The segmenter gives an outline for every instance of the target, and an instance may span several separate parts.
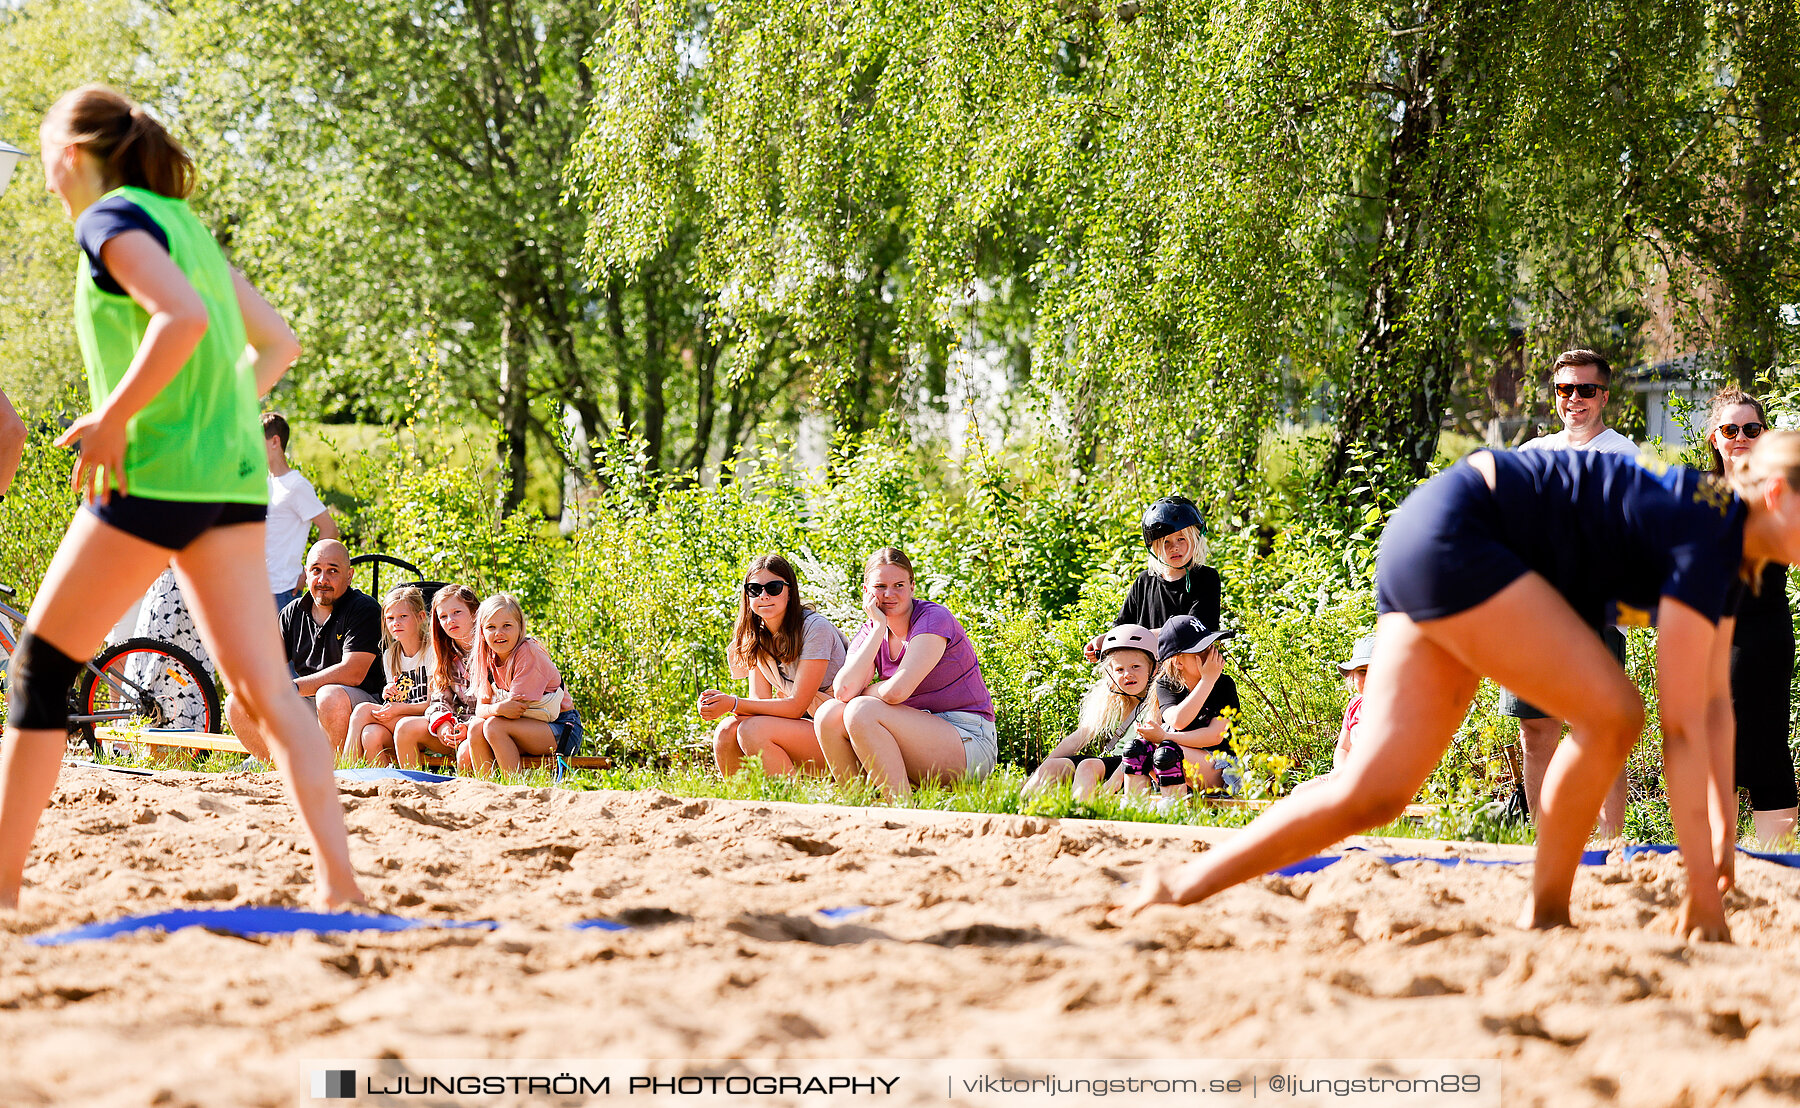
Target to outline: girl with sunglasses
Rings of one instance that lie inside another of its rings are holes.
[[[745,756],[759,755],[765,774],[785,775],[797,772],[824,773],[828,768],[814,731],[813,713],[830,695],[831,685],[845,661],[848,643],[827,617],[801,604],[795,571],[785,558],[769,553],[752,560],[740,593],[740,608],[727,656],[734,677],[748,680],[749,697],[711,689],[702,692],[697,707],[702,720],[722,720],[715,733],[714,758],[724,776],[736,774]]]
[[[1340,774],[1278,803],[1237,836],[1172,874],[1152,873],[1124,907],[1129,914],[1156,903],[1189,904],[1308,856],[1353,833],[1398,817],[1455,736],[1484,675],[1503,683],[1573,724],[1573,740],[1557,750],[1545,782],[1531,903],[1522,923],[1539,928],[1569,925],[1572,882],[1601,801],[1643,729],[1644,709],[1638,690],[1591,630],[1604,622],[1657,620],[1659,704],[1669,805],[1689,879],[1677,926],[1681,936],[1729,940],[1721,893],[1733,882],[1736,820],[1730,786],[1732,739],[1729,658],[1738,592],[1757,583],[1765,564],[1800,559],[1800,432],[1769,432],[1727,479],[1683,467],[1652,466],[1595,452],[1476,452],[1420,486],[1392,518],[1382,539],[1377,574],[1380,649],[1370,664],[1361,734]]]
[[[1790,742],[1789,702],[1795,661],[1794,622],[1787,595],[1787,566],[1773,562],[1765,568],[1757,591],[1745,594],[1739,606],[1731,652],[1730,683],[1736,728],[1735,781],[1738,788],[1748,790],[1756,839],[1770,846],[1793,833],[1800,800]],[[1706,437],[1714,474],[1720,477],[1749,454],[1768,424],[1760,401],[1735,386],[1718,390],[1709,406]]]

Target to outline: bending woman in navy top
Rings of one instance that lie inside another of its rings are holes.
[[[969,638],[953,615],[941,605],[914,597],[914,573],[909,559],[898,549],[883,548],[869,558],[864,572],[864,608],[868,618],[850,644],[849,654],[832,687],[832,700],[820,706],[815,718],[819,744],[836,780],[847,783],[860,768],[891,799],[908,800],[912,784],[929,779],[956,780],[966,776],[985,777],[998,761],[993,704]]]
[[[1524,922],[1533,927],[1568,925],[1573,877],[1603,797],[1642,729],[1644,712],[1638,691],[1590,628],[1606,623],[1657,622],[1659,703],[1670,806],[1689,877],[1679,933],[1728,941],[1721,894],[1731,880],[1737,810],[1729,802],[1733,734],[1728,669],[1736,589],[1765,563],[1800,557],[1800,433],[1768,433],[1730,482],[1683,467],[1654,471],[1629,458],[1576,452],[1476,453],[1421,486],[1394,517],[1383,538],[1377,572],[1380,649],[1370,668],[1358,741],[1340,775],[1274,806],[1240,835],[1177,872],[1150,876],[1124,908],[1131,913],[1155,903],[1192,903],[1260,874],[1304,858],[1350,834],[1397,818],[1443,754],[1485,675],[1571,723],[1574,735],[1557,752],[1547,774],[1531,900]]]

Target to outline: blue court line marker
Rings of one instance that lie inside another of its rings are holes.
[[[316,912],[269,906],[242,906],[223,909],[185,909],[125,917],[117,920],[95,923],[30,938],[29,943],[40,946],[55,946],[84,941],[101,940],[139,931],[172,931],[188,927],[201,927],[242,936],[257,936],[305,932],[332,933],[363,931],[394,932],[423,929],[496,929],[496,921],[462,921],[417,919],[388,915]]]
[[[1529,864],[1530,860],[1480,859],[1451,856],[1378,855],[1387,865],[1410,861],[1431,862],[1446,866],[1453,866],[1462,864],[1504,866]],[[1271,876],[1297,876],[1320,871],[1351,855],[1347,853],[1338,855],[1319,855],[1273,871]],[[1739,853],[1790,868],[1800,868],[1800,854],[1757,851],[1739,847]],[[1664,855],[1678,852],[1679,847],[1667,844],[1629,844],[1624,847],[1623,856],[1628,861],[1641,855]],[[1587,850],[1581,854],[1581,865],[1594,866],[1607,864],[1608,851],[1603,850]],[[1366,852],[1366,848],[1352,847],[1351,852]]]
[[[838,907],[817,909],[816,913],[832,920],[839,920],[849,918],[873,910],[871,906],[863,905],[848,905]]]
[[[593,918],[580,920],[568,925],[570,929],[585,930],[596,930],[610,932],[614,932],[630,930],[630,926],[613,920],[601,918]]]
[[[359,781],[404,780],[426,783],[434,783],[453,780],[453,776],[437,774],[418,770],[376,767],[368,768],[339,769],[335,771],[336,778]]]

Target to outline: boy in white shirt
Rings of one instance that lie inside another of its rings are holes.
[[[319,499],[309,481],[289,465],[286,452],[289,440],[289,425],[279,413],[265,413],[262,418],[269,473],[269,502],[266,529],[265,559],[271,590],[278,612],[299,596],[303,586],[301,575],[303,555],[308,546],[310,530],[316,526],[321,540],[339,539],[339,530],[329,511]]]

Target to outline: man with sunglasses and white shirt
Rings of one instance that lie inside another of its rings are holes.
[[[1552,366],[1553,403],[1565,429],[1521,444],[1520,450],[1574,450],[1638,456],[1639,448],[1630,439],[1605,424],[1605,407],[1609,398],[1611,367],[1604,357],[1589,349],[1571,349],[1560,354]],[[1534,817],[1539,811],[1545,773],[1563,734],[1564,720],[1550,717],[1502,688],[1499,711],[1519,719],[1527,803]],[[1597,832],[1600,838],[1614,838],[1622,832],[1627,802],[1626,775],[1622,770],[1602,805]],[[1623,665],[1626,639],[1620,629],[1608,625],[1600,630],[1601,638]]]

